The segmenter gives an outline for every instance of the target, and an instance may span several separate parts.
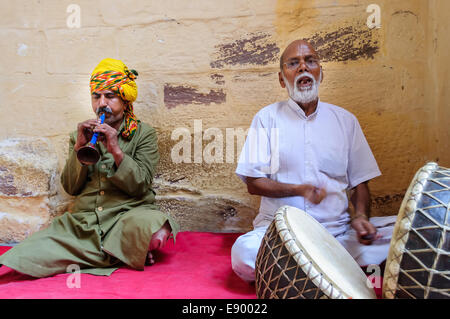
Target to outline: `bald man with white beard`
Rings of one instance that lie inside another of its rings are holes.
[[[392,231],[397,216],[370,218],[370,193],[367,182],[381,174],[375,159],[358,122],[354,115],[340,107],[320,101],[319,96],[319,88],[323,78],[323,72],[317,52],[309,43],[303,40],[297,40],[288,45],[280,59],[279,82],[282,88],[286,88],[289,96],[288,100],[271,104],[260,110],[254,117],[235,173],[244,181],[250,194],[261,196],[260,211],[253,223],[254,229],[238,238],[232,248],[231,258],[234,272],[245,281],[251,282],[255,280],[255,264],[257,253],[265,233],[272,220],[277,209],[284,205],[300,208],[320,222],[349,252],[361,266],[383,263],[387,257]],[[351,194],[351,200],[355,210],[354,215],[350,218],[347,191]]]

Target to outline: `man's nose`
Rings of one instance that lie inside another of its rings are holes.
[[[300,73],[300,74],[304,72],[310,72],[310,71],[305,61],[303,60],[304,59],[300,60],[298,69],[298,73]]]
[[[105,96],[103,95],[101,95],[99,102],[99,106],[102,107],[107,105],[107,100]]]

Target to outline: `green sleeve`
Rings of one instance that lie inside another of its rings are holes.
[[[131,196],[140,196],[146,193],[150,188],[152,183],[159,157],[156,131],[152,128],[147,126],[143,128],[139,135],[134,137],[137,138],[135,151],[132,155],[125,153],[122,161],[118,168],[114,164],[111,168],[106,177],[117,187],[126,193]]]
[[[61,175],[61,182],[63,187],[68,194],[73,195],[79,195],[86,182],[88,171],[88,166],[81,165],[77,158],[77,154],[74,150],[74,146],[76,142],[76,138],[73,132],[70,136],[69,149],[68,158],[64,167],[63,171]]]

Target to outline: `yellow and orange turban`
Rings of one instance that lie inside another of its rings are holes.
[[[122,61],[108,58],[101,61],[91,74],[90,83],[91,94],[103,90],[110,90],[119,95],[126,104],[124,112],[125,118],[125,126],[121,133],[124,138],[131,140],[137,128],[138,121],[133,112],[133,107],[132,103],[136,100],[138,92],[135,80],[138,74],[135,70],[129,70],[125,64]]]

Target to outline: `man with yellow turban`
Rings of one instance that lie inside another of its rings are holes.
[[[175,237],[179,227],[170,215],[161,212],[155,204],[155,192],[150,188],[159,158],[156,132],[153,128],[137,119],[133,112],[133,102],[137,99],[136,71],[128,69],[122,61],[111,59],[104,59],[93,71],[90,82],[92,107],[95,114],[100,109],[106,109],[104,124],[97,119],[91,119],[78,124],[77,130],[71,134],[68,158],[61,176],[61,183],[68,194],[77,196],[72,210],[54,219],[48,228],[35,233],[0,257],[0,263],[23,273],[36,277],[44,277],[77,269],[81,272],[99,275],[109,275],[121,265],[127,265],[135,269],[143,270],[145,264],[150,264],[154,262],[152,251],[163,247],[171,234]],[[101,159],[93,165],[83,165],[78,161],[77,152],[91,140],[91,135],[97,131],[101,137],[96,146]]]

